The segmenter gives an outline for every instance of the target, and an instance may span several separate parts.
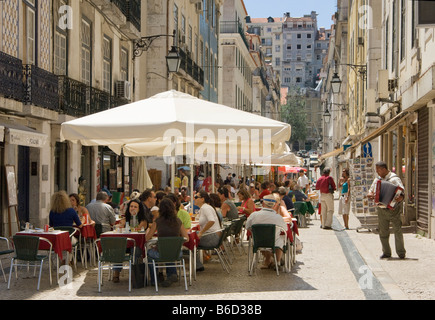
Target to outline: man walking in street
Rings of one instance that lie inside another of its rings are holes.
[[[391,257],[391,248],[389,242],[389,227],[391,222],[393,227],[393,231],[395,235],[395,244],[396,252],[401,259],[405,259],[406,251],[404,245],[404,241],[402,229],[401,212],[401,203],[399,203],[392,209],[388,209],[385,205],[378,203],[376,209],[378,217],[378,223],[379,235],[382,246],[383,253],[380,258],[383,259]],[[391,183],[404,189],[402,181],[396,174],[389,171],[386,163],[382,161],[375,163],[377,173],[379,177],[375,178],[371,186],[367,195],[368,199],[375,199],[376,189],[378,180],[383,180]],[[395,200],[399,202],[403,201],[404,197],[403,195],[398,195]]]
[[[334,212],[334,198],[333,194],[336,189],[335,183],[333,179],[330,175],[330,168],[325,168],[321,177],[317,181],[316,186],[316,190],[320,190],[321,212],[321,226],[324,229],[332,229],[333,216]]]

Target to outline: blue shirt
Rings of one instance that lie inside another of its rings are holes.
[[[343,194],[348,193],[348,182],[346,182],[342,185],[342,189],[341,193]]]
[[[81,222],[77,213],[73,208],[68,208],[68,209],[61,213],[57,213],[52,211],[50,211],[49,216],[49,223],[50,227],[69,226],[73,226],[74,221],[76,225],[79,226],[81,225]]]

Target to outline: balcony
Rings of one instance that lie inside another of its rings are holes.
[[[243,28],[242,24],[238,21],[222,21],[220,24],[220,34],[238,33],[245,44],[247,49],[249,50],[249,44],[246,38],[244,29]]]
[[[118,26],[132,39],[140,37],[141,23],[141,0],[93,0],[94,4],[100,6],[104,14],[112,21]]]
[[[202,86],[204,86],[204,73],[203,69],[196,64],[182,49],[179,49],[179,53],[182,60],[181,59],[180,69],[184,70],[191,77]]]
[[[23,82],[23,65],[21,60],[0,51],[0,94],[7,98],[13,99],[22,102],[24,97]]]
[[[34,65],[22,65],[24,88],[24,94],[23,101],[25,105],[33,105],[54,111],[58,111],[58,77],[54,74],[40,68]]]
[[[65,76],[59,76],[59,113],[61,113],[76,117],[80,117],[99,112],[125,104],[129,103],[128,100],[119,98],[112,96],[107,92],[88,86],[83,83]]]

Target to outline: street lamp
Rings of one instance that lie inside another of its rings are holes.
[[[332,90],[334,94],[338,94],[340,91],[342,82],[339,77],[337,73],[338,72],[335,72],[332,78],[330,83],[331,83]]]
[[[181,64],[181,58],[179,54],[178,49],[176,46],[172,46],[172,47],[167,56],[166,55],[166,60],[167,64],[168,72],[174,72],[174,73],[178,72],[179,69]]]
[[[133,41],[134,48],[133,53],[134,57],[133,58],[141,56],[143,52],[149,49],[153,41],[161,37],[174,37],[174,44],[166,57],[168,72],[174,72],[174,73],[178,72],[182,59],[178,51],[178,47],[175,46],[175,37],[176,33],[175,29],[172,35],[164,35],[166,34],[142,37]]]

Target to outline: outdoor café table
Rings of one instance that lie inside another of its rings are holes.
[[[94,224],[88,224],[84,225],[80,228],[79,229],[81,236],[84,240],[84,245],[83,252],[81,248],[80,250],[83,258],[84,255],[85,267],[86,270],[87,268],[87,256],[86,252],[87,246],[87,239],[90,239],[90,245],[91,263],[92,261],[95,265],[95,254],[94,250],[92,250],[93,247],[91,243],[95,243],[94,242],[97,238],[96,232]],[[80,245],[81,247],[81,242]]]
[[[127,232],[129,233],[113,231],[107,231],[109,232],[105,232],[100,235],[100,238],[107,237],[123,237],[130,238],[134,239],[136,243],[136,247],[141,249],[142,251],[142,257],[146,257],[146,246],[145,248],[146,241],[146,237],[145,232]],[[128,243],[128,247],[130,247],[133,245],[130,243]]]
[[[17,235],[33,236],[45,238],[51,242],[53,246],[53,250],[57,255],[57,280],[59,283],[59,259],[63,261],[63,251],[67,251],[67,258],[69,257],[68,254],[72,252],[72,247],[70,237],[68,231],[64,231],[58,230],[44,232],[37,229],[35,230],[23,231],[17,232]],[[48,244],[44,242],[40,242],[39,250],[48,250],[50,249]]]

